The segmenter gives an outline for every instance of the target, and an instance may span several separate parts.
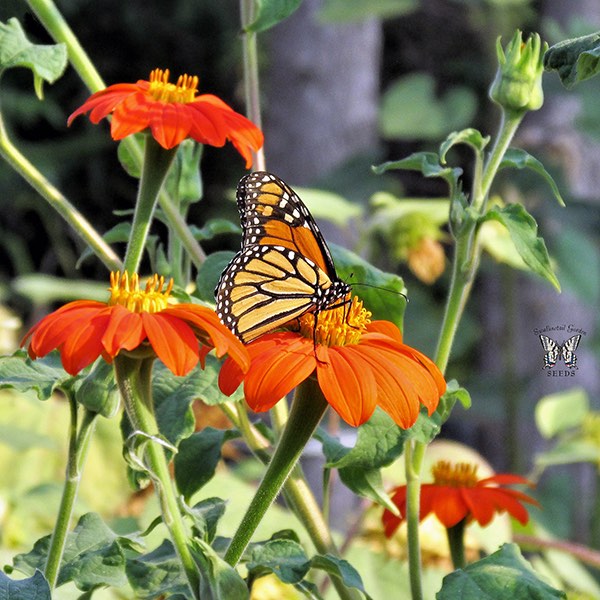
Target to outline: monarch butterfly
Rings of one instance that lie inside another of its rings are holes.
[[[246,343],[309,312],[317,313],[338,302],[345,302],[352,288],[337,277],[331,254],[315,221],[298,195],[283,181],[271,173],[259,171],[243,176],[237,187],[237,203],[243,231],[242,247],[223,272],[215,290],[216,311],[220,319],[242,342]]]
[[[575,353],[582,335],[577,335],[573,336],[561,344],[559,344],[547,336],[540,334],[539,337],[545,352],[544,357],[544,368],[553,368],[559,358],[563,359],[567,367],[571,369],[576,369],[577,358]]]

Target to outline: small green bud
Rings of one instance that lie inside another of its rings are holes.
[[[543,57],[549,45],[545,42],[542,44],[539,34],[535,33],[528,38],[527,42],[523,42],[521,30],[517,30],[504,51],[501,45],[500,36],[497,40],[496,47],[499,66],[494,80],[490,88],[489,96],[492,100],[507,110],[512,112],[523,113],[527,111],[539,109],[543,103],[542,77],[543,69]]]

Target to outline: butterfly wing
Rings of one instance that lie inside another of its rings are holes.
[[[544,359],[544,368],[553,368],[560,355],[561,351],[561,347],[553,340],[547,336],[540,334],[539,336],[540,340],[545,352]]]
[[[298,196],[282,180],[267,172],[256,172],[245,176],[238,185],[237,200],[243,228],[242,248],[223,272],[215,291],[218,316],[242,341],[246,343],[265,333],[283,325],[309,311],[317,312],[346,297],[351,288],[337,278],[331,255],[313,218]]]
[[[579,344],[581,337],[580,333],[577,335],[573,336],[563,343],[561,350],[563,359],[567,367],[572,369],[576,367],[577,358],[575,352]]]

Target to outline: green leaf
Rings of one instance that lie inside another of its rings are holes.
[[[244,29],[249,32],[259,32],[264,31],[274,26],[295,12],[301,4],[302,0],[256,0],[255,5],[256,5],[255,20]]]
[[[247,567],[250,573],[256,578],[273,572],[282,582],[290,584],[300,583],[310,569],[310,563],[301,545],[297,541],[286,539],[272,539],[263,544],[258,545],[251,550]]]
[[[19,276],[13,280],[12,287],[14,291],[27,297],[35,304],[47,304],[53,302],[85,299],[106,302],[109,296],[106,283],[92,282],[85,280],[67,280],[61,277],[56,277],[37,273]]]
[[[555,447],[548,451],[535,455],[535,464],[540,467],[544,467],[586,462],[597,464],[600,462],[600,449],[597,444],[587,440],[579,439],[560,441]]]
[[[194,541],[197,548],[193,549],[193,555],[200,572],[200,586],[199,595],[202,600],[248,600],[249,594],[246,584],[237,571],[222,559],[213,549],[210,545],[198,539]]]
[[[429,73],[413,73],[402,77],[390,85],[383,95],[379,119],[381,132],[386,139],[423,139],[434,140],[446,135],[453,130],[462,128],[472,120],[477,106],[477,101],[473,92],[467,88],[459,86],[451,87],[443,96],[438,98],[435,92],[435,80]]]
[[[67,65],[67,53],[65,44],[42,45],[33,44],[28,41],[20,24],[16,18],[10,18],[7,23],[0,22],[0,72],[6,69],[14,67],[22,67],[32,69],[34,80],[34,88],[39,99],[43,98],[43,82],[53,83],[63,74]]]
[[[0,356],[0,388],[14,389],[20,392],[34,391],[37,395],[38,399],[43,401],[49,399],[58,388],[69,385],[73,378],[62,367],[58,351],[52,352],[45,357],[34,361],[28,358],[26,352],[18,349],[12,356]]]
[[[199,241],[204,241],[213,239],[215,236],[225,234],[234,234],[238,235],[242,232],[240,226],[226,219],[216,218],[206,222],[204,226],[200,228],[193,225],[189,227],[195,239]]]
[[[125,549],[130,550],[136,545],[131,539],[117,535],[103,522],[99,515],[92,513],[86,513],[80,519],[74,530],[68,534],[58,579],[58,586],[71,581],[82,591],[105,585],[120,587],[126,584],[125,569]],[[27,554],[20,554],[14,557],[14,567],[28,574],[38,569],[43,569],[48,552],[51,536],[46,536],[35,543],[33,549]]]
[[[192,507],[188,509],[188,512],[193,519],[197,535],[210,544],[216,535],[217,524],[225,512],[226,502],[220,498],[214,497],[210,497],[202,500]]]
[[[547,280],[560,292],[560,285],[552,269],[546,246],[543,239],[537,236],[537,223],[521,204],[510,204],[501,208],[491,208],[479,221],[495,220],[503,224],[508,230],[517,251],[530,270]]]
[[[236,254],[231,251],[219,251],[209,255],[199,268],[196,279],[196,294],[198,298],[205,302],[214,303],[215,299],[214,290],[218,283],[221,274]]]
[[[548,600],[559,598],[566,598],[566,594],[551,587],[539,579],[529,563],[525,560],[516,544],[504,544],[498,551],[489,556],[462,569],[458,569],[444,578],[441,591],[436,595],[436,600],[494,600],[500,598],[511,598],[515,600],[525,600],[529,599]]]
[[[311,560],[311,567],[317,569],[322,570],[333,576],[339,577],[346,587],[358,589],[364,594],[367,599],[371,599],[364,588],[362,580],[359,574],[353,566],[347,561],[329,554],[324,555],[316,555]]]
[[[567,430],[580,426],[590,409],[588,396],[584,388],[572,388],[572,389],[559,392],[545,396],[540,399],[535,408],[535,420],[539,431],[546,438],[550,438]]]
[[[395,424],[391,418],[380,409],[376,409],[372,417],[364,424],[358,428],[357,440],[353,448],[349,448],[341,444],[338,439],[331,436],[319,428],[316,437],[322,442],[327,468],[337,468],[342,481],[350,490],[363,497],[369,498],[396,513],[397,509],[390,500],[383,487],[380,469],[390,464],[402,453],[405,441],[408,437],[408,433]]]
[[[477,154],[481,154],[489,142],[490,136],[484,136],[477,130],[472,128],[468,128],[457,132],[452,132],[441,145],[440,148],[439,159],[441,164],[446,164],[446,155],[451,148],[458,144],[465,144],[471,147]]]
[[[564,86],[570,88],[579,82],[595,76],[600,70],[600,33],[595,33],[586,36],[565,40],[554,45],[547,50],[544,56],[544,68],[549,71],[553,70],[557,72]]]
[[[443,420],[443,416],[438,412],[434,412],[430,417],[423,408],[420,412],[416,422],[408,431],[410,437],[422,443],[427,444],[433,440],[440,432]]]
[[[202,156],[203,146],[190,139],[186,139],[179,144],[174,162],[169,170],[165,183],[165,187],[171,198],[175,199],[184,206],[188,205],[201,199],[203,193],[203,189],[200,171],[200,161]]]
[[[377,18],[382,19],[395,17],[404,15],[414,11],[419,7],[417,0],[370,0],[366,2],[359,0],[325,0],[319,14],[320,20],[326,22],[358,22],[370,18]]]
[[[75,398],[77,402],[92,412],[98,413],[107,418],[114,417],[120,406],[120,393],[114,377],[113,367],[100,358],[94,365],[86,376],[78,380],[74,387],[75,393]]]
[[[236,431],[215,429],[211,427],[207,427],[202,430],[193,434],[180,443],[178,452],[174,459],[175,477],[179,491],[187,501],[193,494],[204,486],[214,475],[218,463],[221,457],[222,446],[226,441],[240,436]]]
[[[499,169],[508,168],[510,167],[520,169],[529,169],[543,177],[550,187],[556,199],[561,206],[566,206],[557,185],[552,178],[541,162],[522,149],[514,148],[509,148],[506,152],[500,164]]]
[[[25,579],[15,581],[10,579],[7,575],[0,571],[0,600],[52,600],[50,588],[48,583],[41,571],[37,570],[32,577]]]
[[[382,271],[349,250],[331,243],[330,247],[334,260],[338,277],[351,285],[354,293],[363,300],[365,308],[372,312],[373,319],[379,319],[388,320],[394,323],[402,330],[406,301],[403,295],[406,291],[403,280],[400,276]]]
[[[460,168],[453,168],[441,166],[439,157],[436,153],[428,152],[417,152],[403,159],[396,161],[389,161],[377,166],[372,167],[375,173],[381,174],[389,170],[411,170],[421,172],[422,175],[428,178],[435,177],[439,177],[447,181],[452,189],[455,189],[462,171]]]
[[[151,552],[138,557],[127,560],[126,571],[128,580],[136,594],[136,598],[157,598],[163,594],[171,596],[177,594],[187,597],[189,589],[186,578],[178,558],[170,541],[165,540],[158,548]]]
[[[311,214],[317,219],[326,219],[341,227],[347,226],[350,220],[361,217],[364,211],[362,206],[354,202],[348,200],[342,196],[333,192],[321,189],[296,187],[295,191],[301,198],[308,208]]]

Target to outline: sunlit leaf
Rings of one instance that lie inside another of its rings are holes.
[[[538,401],[535,410],[535,420],[539,431],[546,438],[550,438],[569,429],[580,426],[589,411],[589,399],[585,390],[581,388],[572,388],[572,389],[559,392],[545,396]]]
[[[358,204],[350,201],[340,195],[333,192],[314,188],[310,188],[294,187],[295,191],[306,205],[313,216],[317,219],[326,219],[342,227],[347,225],[350,220],[360,217],[363,213],[363,208]]]
[[[492,208],[482,217],[482,222],[488,220],[495,220],[503,224],[509,232],[516,249],[523,260],[530,270],[539,275],[551,283],[560,292],[560,285],[553,271],[547,249],[544,240],[537,236],[537,223],[521,204],[511,204],[501,208]]]
[[[566,598],[566,594],[549,586],[541,580],[533,570],[530,564],[525,560],[516,544],[504,544],[498,551],[483,559],[455,571],[444,578],[442,588],[436,596],[436,600],[491,600],[499,598],[527,599],[534,598],[541,600],[548,600],[560,598]]]
[[[322,21],[329,22],[359,22],[369,18],[378,18],[382,19],[395,17],[410,13],[417,9],[419,6],[418,0],[369,0],[369,2],[365,2],[361,0],[325,0],[319,13],[319,17]]]
[[[22,67],[30,69],[33,73],[36,94],[40,100],[43,96],[42,86],[44,81],[52,84],[63,74],[67,65],[67,52],[65,44],[40,45],[32,44],[27,38],[17,18],[10,18],[7,23],[0,22],[0,72],[11,67]]]
[[[446,160],[446,155],[453,146],[460,144],[465,144],[474,149],[476,153],[481,153],[488,143],[490,139],[489,135],[484,137],[478,130],[472,128],[468,128],[460,131],[456,131],[449,134],[445,141],[441,144],[439,156],[441,164],[445,164]]]

